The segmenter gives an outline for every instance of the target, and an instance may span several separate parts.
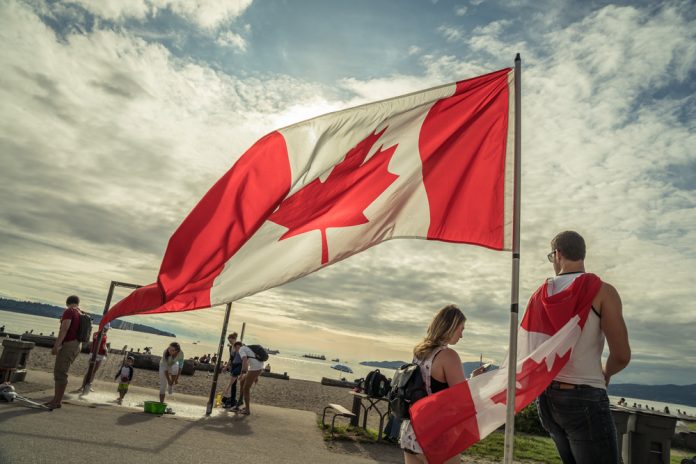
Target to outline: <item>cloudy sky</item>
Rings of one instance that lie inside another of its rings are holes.
[[[616,286],[622,296],[634,357],[628,369],[616,377],[616,382],[696,383],[696,287],[693,282],[696,263],[696,9],[691,1],[639,2],[503,0],[352,0],[232,0],[6,1],[0,5],[0,296],[61,304],[69,293],[81,294],[86,310],[101,312],[110,280],[147,284],[154,281],[169,237],[197,201],[255,140],[273,130],[323,113],[471,77],[512,65],[516,51],[523,57],[523,176],[521,302],[553,271],[545,257],[551,236],[563,229],[576,229],[588,240],[588,268]],[[273,347],[331,353],[349,359],[406,359],[435,311],[444,304],[458,303],[469,319],[465,336],[457,348],[465,362],[483,357],[499,362],[506,352],[510,293],[510,255],[470,246],[412,240],[388,242],[298,281],[245,299],[234,305],[232,325],[247,321],[249,337]],[[222,318],[221,308],[166,316],[138,316],[138,322],[160,326],[189,337],[217,339]]]

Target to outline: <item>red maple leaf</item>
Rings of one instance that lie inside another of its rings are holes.
[[[562,357],[556,354],[551,370],[547,369],[546,359],[542,359],[538,364],[531,357],[524,362],[521,371],[516,374],[517,385],[515,395],[515,405],[516,413],[520,411],[540,394],[545,386],[548,385],[570,358],[570,350]],[[506,404],[507,396],[507,387],[500,392],[492,396],[491,399],[494,403]]]
[[[289,229],[279,240],[283,240],[313,230],[320,230],[322,239],[322,265],[329,261],[326,233],[327,228],[345,227],[362,224],[369,222],[362,212],[399,177],[386,169],[397,146],[396,144],[384,150],[380,147],[368,161],[364,162],[372,147],[385,131],[386,127],[379,132],[371,134],[359,143],[347,153],[343,161],[335,166],[326,180],[322,182],[319,177],[282,202],[277,210],[268,219]]]

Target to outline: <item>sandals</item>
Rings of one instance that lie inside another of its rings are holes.
[[[56,404],[49,402],[45,403],[43,405],[50,410],[58,409],[62,407],[62,405],[60,404]]]
[[[250,413],[248,409],[240,409],[237,411],[235,411],[239,414],[246,415],[250,415]]]

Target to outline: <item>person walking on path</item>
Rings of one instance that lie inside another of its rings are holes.
[[[55,341],[51,351],[56,358],[54,368],[54,397],[44,405],[51,409],[61,408],[62,401],[68,382],[68,371],[80,352],[80,343],[77,338],[80,321],[80,317],[83,313],[79,307],[80,302],[79,297],[75,295],[71,295],[66,300],[66,308],[61,316],[59,334]]]
[[[167,391],[171,396],[173,393],[173,385],[177,384],[178,380],[184,361],[184,355],[178,342],[172,342],[164,352],[161,359],[159,368],[160,378],[160,402],[164,402],[165,394]]]
[[[465,381],[465,375],[459,354],[447,345],[455,345],[461,338],[465,327],[466,317],[458,307],[453,305],[448,305],[440,310],[435,316],[429,326],[425,338],[414,347],[414,355],[413,362],[420,366],[420,370],[428,395],[435,393]],[[404,460],[406,464],[419,464],[427,462],[422,450],[416,439],[410,420],[404,420],[401,425],[400,434],[400,445],[404,452]],[[459,463],[461,456],[457,455],[444,462],[446,464]],[[472,377],[485,372],[485,365],[473,370]]]
[[[132,380],[134,371],[133,367],[134,361],[134,356],[128,356],[125,361],[123,365],[116,373],[114,379],[119,379],[119,382],[117,390],[119,397],[117,400],[117,404],[121,404],[128,390],[130,383]]]
[[[242,396],[244,401],[244,407],[235,409],[241,414],[248,415],[251,413],[250,407],[251,403],[251,395],[250,393],[252,385],[257,382],[265,363],[261,361],[257,360],[254,351],[246,345],[242,345],[239,350],[239,354],[242,360],[241,375],[242,376],[240,381],[241,385]]]
[[[566,231],[558,234],[551,242],[551,252],[546,256],[552,264],[556,276],[547,280],[537,292],[544,290],[549,297],[572,291],[574,285],[582,285],[585,279],[595,279],[597,284],[590,311],[579,339],[571,353],[569,361],[537,400],[537,409],[542,424],[554,441],[564,464],[614,464],[619,462],[616,431],[606,390],[612,376],[619,372],[628,365],[631,355],[628,334],[622,313],[622,304],[619,294],[615,288],[592,274],[586,274],[584,263],[586,252],[585,240],[575,231]],[[610,350],[606,363],[602,367],[602,355],[605,339]]]
[[[89,369],[85,374],[82,385],[78,391],[81,391],[86,394],[84,390],[86,385],[92,383],[92,381],[96,376],[97,371],[103,362],[107,357],[108,353],[107,346],[107,333],[110,328],[110,324],[106,324],[103,329],[102,339],[95,360],[94,368],[91,374],[91,378],[89,378]],[[90,355],[96,351],[96,346],[99,333],[98,331],[93,334],[92,344],[90,348]],[[91,386],[89,391],[92,391]]]

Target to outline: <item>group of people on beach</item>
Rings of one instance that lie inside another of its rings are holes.
[[[537,399],[537,408],[542,424],[553,440],[564,463],[619,463],[617,438],[606,389],[610,379],[629,364],[631,352],[619,294],[609,283],[601,282],[598,291],[591,298],[591,311],[569,361]],[[455,305],[448,305],[440,310],[429,325],[425,338],[414,347],[413,360],[418,365],[428,394],[433,394],[465,381],[463,366],[458,353],[449,347],[461,340],[467,318]],[[584,239],[576,232],[564,231],[553,238],[547,259],[553,266],[555,276],[546,280],[539,289],[547,296],[561,298],[586,276],[584,263],[586,248]],[[251,414],[251,386],[256,383],[265,365],[258,360],[251,349],[237,340],[237,332],[228,335],[229,357],[225,370],[229,377],[222,399],[223,406],[241,414]],[[60,408],[67,383],[67,371],[79,352],[76,331],[80,313],[78,296],[69,296],[66,302],[67,307],[61,318],[60,330],[52,351],[56,358],[54,371],[55,397],[45,404],[51,409]],[[164,402],[166,393],[172,394],[183,366],[184,356],[179,343],[173,342],[163,353],[160,364],[160,402]],[[409,419],[401,423],[400,442],[406,464],[427,463]],[[127,359],[118,373],[120,400],[124,396],[133,375],[131,359]],[[609,349],[609,355],[603,366],[601,357],[606,339]],[[486,370],[482,367],[473,372],[474,377]],[[453,456],[447,463],[459,462],[459,456]],[[241,392],[237,400],[237,383]]]
[[[233,332],[228,336],[229,348],[229,360],[222,371],[230,376],[222,397],[222,406],[240,414],[249,415],[251,402],[251,386],[256,383],[264,367],[264,363],[256,359],[254,352],[237,339],[237,333]],[[57,409],[61,407],[67,384],[69,368],[80,353],[80,344],[76,337],[81,313],[79,296],[71,295],[66,300],[66,308],[61,317],[59,334],[51,351],[56,357],[54,368],[54,397],[44,405],[50,409]],[[172,395],[181,375],[184,363],[184,354],[178,342],[173,342],[163,351],[159,365],[159,401],[163,404],[167,394]],[[95,361],[83,378],[82,386],[77,391],[84,393],[91,391],[91,385],[96,373],[108,355],[107,343],[110,324],[103,328],[100,341],[98,332],[94,333],[89,353],[96,353]],[[118,383],[117,391],[119,396],[116,401],[121,404],[128,390],[134,374],[134,356],[126,355],[114,378]],[[237,383],[240,384],[240,394],[237,400]]]

